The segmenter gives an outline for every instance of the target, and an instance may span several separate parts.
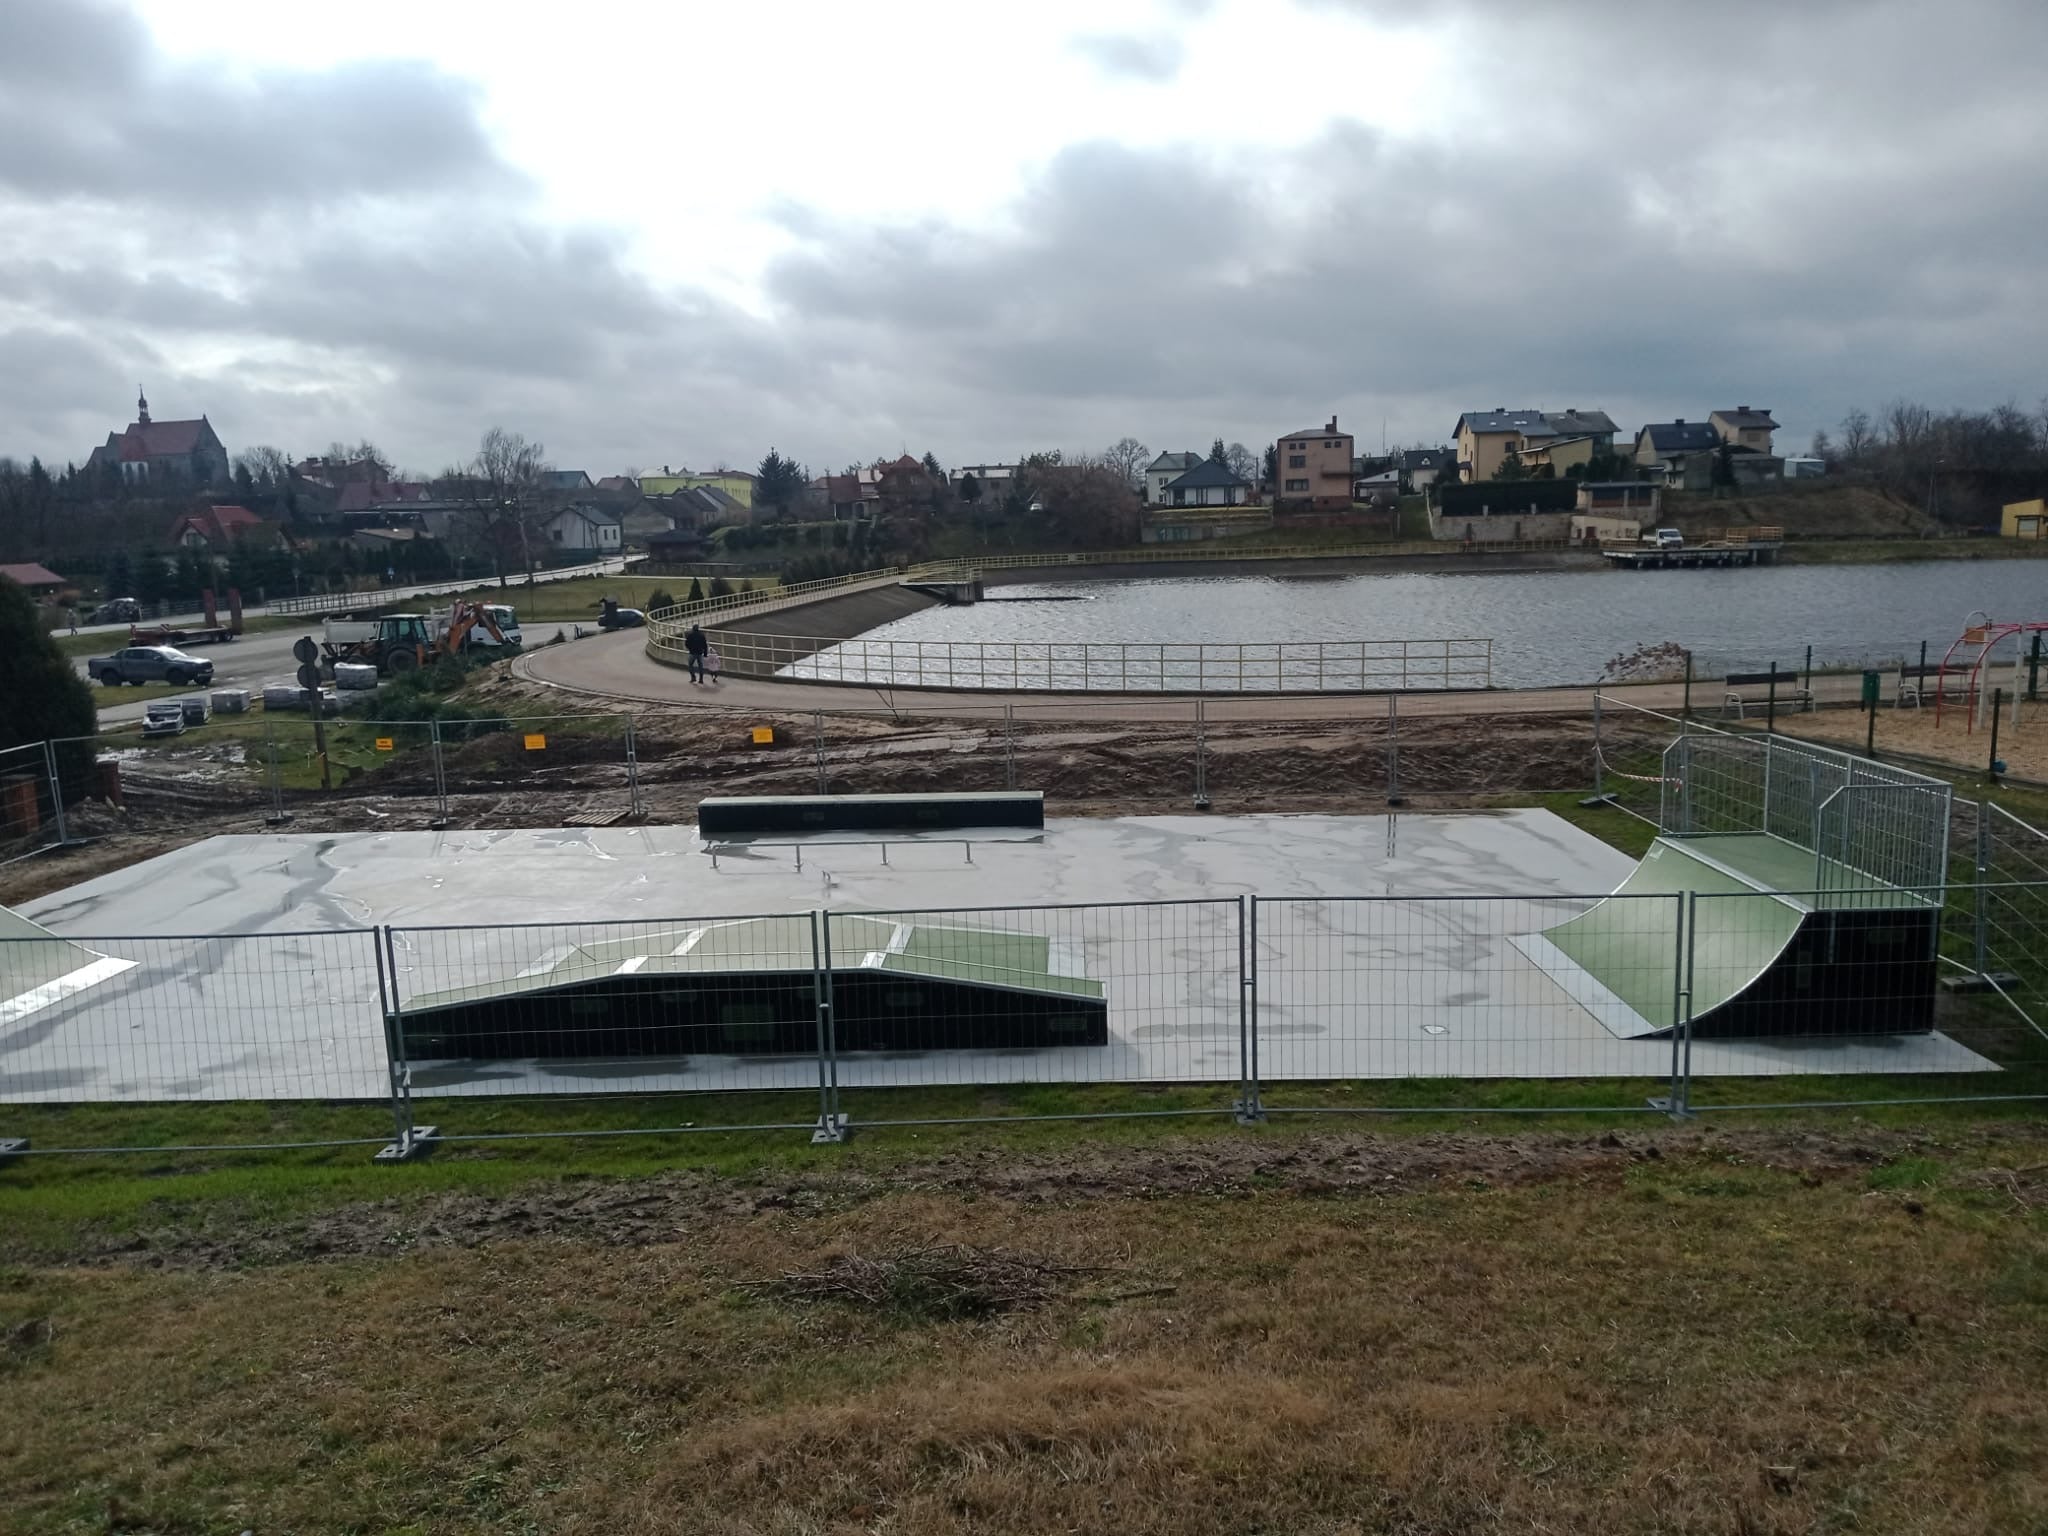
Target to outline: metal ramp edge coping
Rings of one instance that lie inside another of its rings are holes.
[[[1744,887],[1749,894],[1772,900],[1798,916],[1779,933],[1772,935],[1746,967],[1746,979],[1694,1014],[1696,1020],[1733,1001],[1763,978],[1797,939],[1806,919],[1817,910],[1804,900],[1766,886],[1736,866],[1700,852],[1692,840],[1659,836],[1620,887],[1582,912],[1541,932],[1509,936],[1509,942],[1554,984],[1618,1039],[1668,1038],[1676,1027],[1676,996],[1661,996],[1666,989],[1675,993],[1677,928],[1673,925],[1656,936],[1671,940],[1668,972],[1671,988],[1660,987],[1660,999],[1675,1015],[1665,1023],[1652,1020],[1551,939],[1551,935],[1595,917],[1618,900],[1678,894],[1668,890],[1638,891],[1655,862],[1667,852],[1697,863]]]
[[[709,980],[745,975],[798,974],[813,972],[808,918],[763,917],[723,920],[587,945],[563,945],[544,951],[516,975],[417,995],[401,1004],[406,1017],[469,1004],[550,993],[574,986],[629,976],[668,976]],[[844,960],[834,957],[833,975],[880,970],[1034,996],[1105,1000],[1105,984],[1086,975],[1077,945],[1044,935],[903,921],[869,915],[833,913],[830,919],[835,935],[855,927]],[[974,940],[1024,939],[1046,944],[1043,970],[915,951],[920,934],[971,936]],[[768,934],[768,942],[753,946],[705,941],[738,936],[742,931]],[[777,927],[797,928],[776,948]]]
[[[727,837],[798,832],[851,832],[955,830],[990,827],[1044,829],[1044,797],[1041,791],[899,793],[895,794],[782,796],[720,796],[703,799],[698,806],[699,835]]]
[[[110,956],[59,936],[8,908],[0,908],[0,1027],[20,1021],[135,967],[136,961]]]

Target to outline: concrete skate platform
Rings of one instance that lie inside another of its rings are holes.
[[[1044,830],[703,841],[689,826],[218,837],[24,905],[22,915],[131,967],[0,1032],[0,1101],[377,1098],[386,1094],[385,1018],[372,925],[391,925],[390,979],[400,1000],[489,995],[593,945],[634,953],[642,935],[816,911],[895,914],[993,952],[1018,934],[1102,987],[1107,1043],[1014,1049],[896,1050],[842,1055],[842,1086],[1091,1081],[1232,1081],[1241,1057],[1238,896],[1258,893],[1259,1063],[1264,1080],[1390,1077],[1656,1077],[1670,1070],[1669,1042],[1620,1038],[1513,944],[1589,910],[1628,880],[1635,861],[1545,811],[1398,816],[1178,816],[1048,821]],[[410,1062],[416,1095],[816,1087],[817,1064],[802,1056],[695,1055]],[[1992,1064],[1939,1035],[1701,1041],[1694,1047],[1694,1075],[1995,1070]]]

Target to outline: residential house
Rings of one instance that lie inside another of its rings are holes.
[[[656,503],[640,499],[618,513],[620,524],[622,545],[638,548],[647,548],[651,539],[673,533],[677,527],[674,514]]]
[[[1355,502],[1367,502],[1382,494],[1399,496],[1401,473],[1397,465],[1374,459],[1361,459],[1355,463],[1352,495]]]
[[[38,563],[0,564],[0,577],[12,581],[37,597],[48,596],[70,585],[65,579]]]
[[[1612,452],[1617,426],[1605,412],[1571,409],[1561,412],[1496,407],[1493,411],[1463,413],[1458,419],[1455,435],[1458,477],[1467,484],[1494,479],[1511,453],[1527,464],[1529,452],[1566,439],[1587,438],[1586,457]]]
[[[345,517],[354,514],[379,511],[386,508],[411,507],[433,502],[435,498],[432,487],[423,482],[378,479],[347,480],[338,487],[335,498],[335,512]]]
[[[1275,504],[1326,510],[1349,509],[1352,503],[1353,435],[1339,430],[1334,414],[1325,426],[1284,434],[1277,442],[1279,477]]]
[[[1441,448],[1435,449],[1404,450],[1397,457],[1397,466],[1405,491],[1420,492],[1437,483],[1439,479],[1454,472],[1456,459],[1455,450]]]
[[[544,471],[540,477],[541,489],[545,492],[573,496],[597,489],[588,473],[580,469]]]
[[[1745,405],[1731,410],[1724,409],[1711,411],[1709,421],[1721,440],[1764,455],[1773,453],[1773,434],[1778,426],[1767,409],[1752,409]]]
[[[2038,498],[2004,505],[2002,509],[2000,532],[2003,537],[2027,540],[2048,540],[2048,499]]]
[[[205,486],[225,483],[231,478],[228,453],[207,419],[153,422],[145,397],[138,393],[137,418],[122,432],[109,434],[105,443],[91,451],[86,470],[101,473],[116,471],[128,484],[158,486]]]
[[[1673,466],[1689,455],[1711,451],[1719,446],[1720,437],[1711,423],[1689,422],[1681,418],[1672,422],[1647,424],[1638,433],[1635,440],[1634,459],[1639,468],[1659,474],[1669,474]]]
[[[1016,480],[1018,469],[1017,464],[998,464],[960,465],[948,478],[956,496],[967,478],[971,476],[977,487],[977,505],[987,506],[1000,502],[1010,491]]]
[[[1243,505],[1251,499],[1251,484],[1222,463],[1204,457],[1170,482],[1165,491],[1165,505],[1175,508]]]
[[[276,529],[249,509],[238,505],[214,505],[181,515],[172,524],[169,537],[170,544],[220,554],[226,553],[235,540],[244,538],[269,542],[275,537]]]
[[[1549,439],[1520,451],[1520,462],[1528,472],[1541,475],[1547,470],[1552,477],[1565,478],[1575,469],[1582,473],[1597,451],[1597,438],[1587,435]]]
[[[695,530],[678,529],[668,532],[651,535],[646,542],[650,561],[657,566],[683,566],[701,562],[708,547],[702,535]]]
[[[846,521],[869,516],[872,509],[862,498],[860,482],[855,474],[821,476],[810,483],[814,505],[824,519]]]
[[[705,487],[716,488],[742,508],[752,509],[757,476],[743,471],[719,470],[704,474],[694,474],[686,470],[675,472],[665,465],[660,475],[643,475],[639,482],[640,491],[647,496],[667,496],[683,490]]]
[[[599,478],[594,488],[600,494],[620,496],[638,495],[642,487],[630,476],[618,475]]]
[[[1202,461],[1204,456],[1193,452],[1162,452],[1148,465],[1143,474],[1143,500],[1148,507],[1169,505],[1167,491],[1172,482]]]
[[[575,504],[557,511],[542,523],[541,529],[551,547],[565,554],[579,554],[595,558],[619,553],[622,547],[622,524],[618,513],[586,504]]]

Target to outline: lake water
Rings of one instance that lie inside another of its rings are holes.
[[[1070,652],[1081,645],[1126,642],[1316,641],[1491,638],[1493,681],[1499,687],[1596,681],[1611,657],[1667,641],[1692,650],[1697,675],[1803,664],[1810,644],[1815,665],[1916,659],[1924,640],[1937,661],[1974,609],[2002,618],[2048,619],[2048,562],[2011,560],[1629,572],[1613,570],[1198,577],[1072,582],[989,588],[990,602],[928,610],[867,633],[860,641],[995,642]],[[797,669],[809,673],[830,667],[829,654]]]

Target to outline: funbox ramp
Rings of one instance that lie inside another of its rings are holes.
[[[0,906],[0,1029],[133,968],[135,961],[112,957],[55,935],[34,922]]]
[[[817,986],[825,971],[807,915],[729,920],[541,950],[516,975],[494,975],[405,999],[395,1020],[411,1057],[477,1059],[809,1054],[818,1048]],[[902,918],[832,913],[829,934],[834,1041],[838,1050],[922,1051],[1108,1044],[1105,984],[1088,976],[1079,946],[1043,935]]]
[[[1562,924],[1510,940],[1534,965],[1620,1039],[1667,1036],[1675,1025],[1683,954],[1679,933],[1682,894],[1695,893],[1712,898],[1689,904],[1694,928],[1688,939],[1693,1034],[1695,1038],[1919,1033],[1933,1028],[1939,910],[1902,894],[1901,905],[1812,910],[1800,899],[1764,889],[1672,839],[1660,837],[1627,881],[1612,896]]]

